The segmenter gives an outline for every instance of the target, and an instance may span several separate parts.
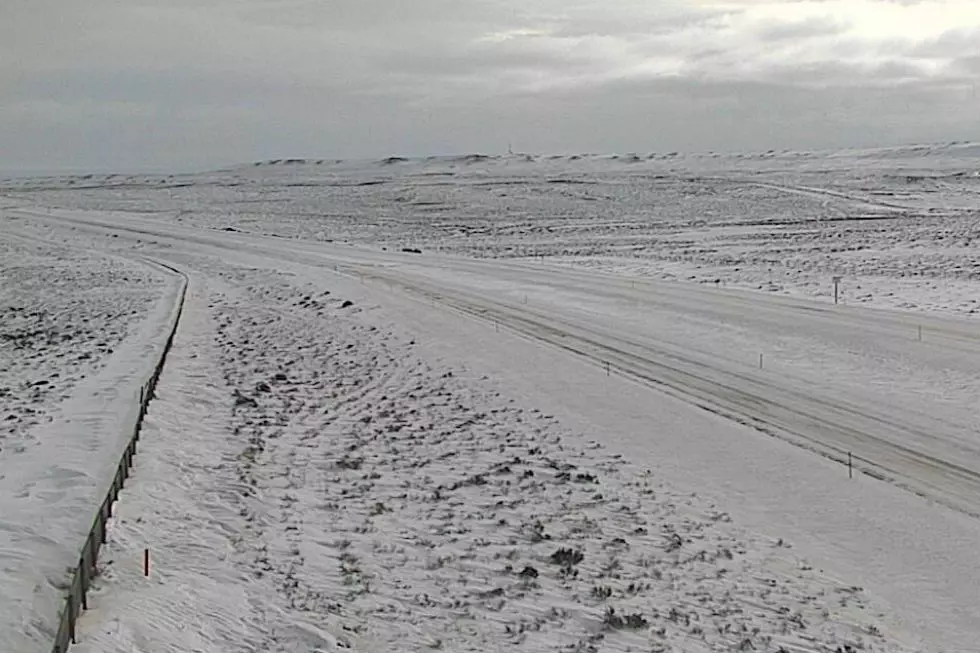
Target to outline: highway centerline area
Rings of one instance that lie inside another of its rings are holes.
[[[129,235],[142,241],[235,258],[262,257],[325,269],[406,291],[596,361],[689,402],[841,462],[853,453],[859,469],[972,515],[980,514],[980,400],[980,329],[968,321],[827,304],[804,299],[667,282],[636,280],[539,264],[388,252],[328,243],[303,242],[242,233],[226,233],[162,224],[152,220],[99,214],[72,213],[63,215],[31,214],[36,218],[89,231]]]

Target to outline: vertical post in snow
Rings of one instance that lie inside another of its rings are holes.
[[[69,593],[68,600],[67,610],[69,614],[69,632],[72,644],[77,644],[75,625],[78,614],[77,609],[78,611],[77,605],[75,605],[74,596]]]
[[[144,576],[149,578],[150,570],[150,553],[148,548],[144,548],[144,554],[143,558]]]
[[[853,473],[852,456],[851,452],[848,452],[848,464],[849,478],[853,479]]]
[[[841,276],[833,276],[834,290],[834,301],[835,305],[838,304],[839,292],[839,285],[841,280]]]
[[[605,368],[607,377],[610,376],[610,365],[608,361],[606,361],[605,364]]]

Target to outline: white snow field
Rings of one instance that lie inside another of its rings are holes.
[[[471,157],[371,162],[283,161],[199,175],[48,178],[1,183],[0,238],[35,244],[34,256],[79,257],[72,270],[96,270],[111,260],[135,266],[165,262],[190,278],[184,317],[144,428],[135,473],[122,495],[76,648],[81,651],[786,651],[976,651],[980,635],[980,334],[975,319],[980,145],[955,144],[889,150],[725,156]],[[42,651],[61,596],[51,584],[41,603],[22,582],[23,567],[51,569],[52,553],[80,547],[84,536],[4,485],[3,520],[33,511],[50,545],[31,560],[16,538],[1,540],[0,592],[3,650]],[[63,446],[67,433],[37,425],[24,436],[35,448]],[[116,459],[95,449],[78,463],[95,480]],[[122,418],[69,400],[51,409]],[[168,277],[160,273],[154,310],[165,316]],[[830,277],[843,276],[843,305],[832,305]],[[47,471],[35,462],[16,471],[18,483]],[[142,575],[143,549],[151,550],[151,574]]]
[[[50,649],[70,570],[75,563],[135,422],[131,401],[152,370],[151,356],[162,344],[174,305],[177,283],[158,265],[87,249],[77,243],[53,243],[24,236],[6,222],[0,230],[0,498],[0,642],[3,650],[27,651],[44,641]]]
[[[22,452],[31,446],[32,428],[52,420],[51,410],[59,403],[69,398],[71,391],[81,381],[103,367],[128,334],[146,315],[160,295],[162,279],[154,270],[119,259],[107,259],[79,249],[19,238],[6,230],[0,242],[0,362],[6,384],[0,387],[0,451]]]

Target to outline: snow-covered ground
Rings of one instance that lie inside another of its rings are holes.
[[[149,263],[87,249],[79,243],[54,243],[25,234],[12,221],[6,221],[0,231],[0,416],[0,533],[0,627],[2,650],[27,651],[46,641],[49,649],[69,576],[135,422],[134,399],[149,374],[171,318],[178,284],[166,270]]]
[[[51,421],[53,408],[69,397],[75,386],[101,368],[119,345],[147,314],[162,291],[162,277],[149,268],[121,259],[100,257],[84,250],[14,237],[9,233],[0,233],[0,374],[0,451],[11,450],[3,457],[4,464],[14,459],[11,455],[30,446],[32,427]]]
[[[135,475],[123,496],[91,607],[81,623],[82,651],[316,651],[349,650],[972,651],[980,633],[975,601],[980,583],[980,443],[977,438],[980,348],[971,320],[979,283],[970,242],[977,230],[980,147],[958,144],[920,149],[720,156],[464,158],[373,162],[278,162],[201,175],[67,178],[6,182],[1,224],[28,238],[165,261],[191,277],[185,319],[150,412]],[[843,275],[843,307],[827,306],[834,274]],[[859,454],[854,480],[836,461],[849,450]],[[152,551],[152,575],[142,577],[142,549]]]
[[[137,212],[160,221],[302,239],[419,248],[483,257],[536,258],[661,279],[673,279],[832,299],[832,277],[842,276],[843,302],[972,316],[980,309],[973,283],[980,280],[980,263],[971,244],[980,236],[980,144],[953,143],[877,150],[684,155],[464,156],[374,161],[278,160],[207,174],[160,176],[108,175],[0,182],[0,190],[9,200],[54,207]]]
[[[173,650],[341,651],[631,650],[900,651],[893,622],[860,588],[818,572],[786,542],[737,527],[722,505],[673,488],[587,434],[568,432],[551,416],[526,407],[488,380],[426,361],[395,324],[379,328],[373,307],[347,301],[317,284],[264,270],[234,269],[206,264],[210,278],[188,307],[200,320],[185,324],[152,411],[136,475],[112,532],[105,573],[83,623],[81,651],[151,651],[162,641]],[[142,577],[139,562],[144,545],[152,549],[152,577]]]

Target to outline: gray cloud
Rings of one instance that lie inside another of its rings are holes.
[[[569,72],[592,68],[598,65],[595,59],[584,52],[564,52],[554,48],[536,47],[522,38],[523,42],[502,47],[485,43],[456,49],[442,48],[426,51],[415,48],[409,48],[402,51],[384,53],[376,59],[379,67],[387,72],[425,76],[456,75],[480,77],[489,73],[512,71],[546,71],[550,73]]]
[[[980,54],[971,56],[963,57],[956,60],[953,66],[954,70],[960,71],[967,76],[975,89],[980,85],[976,81],[980,74]]]
[[[980,27],[971,27],[953,29],[946,32],[937,37],[925,40],[913,46],[910,50],[912,55],[925,58],[958,58],[967,56],[980,55]]]
[[[504,150],[508,141],[536,151],[680,150],[799,147],[893,140],[978,138],[975,86],[980,76],[980,16],[935,14],[937,0],[895,4],[883,0],[765,1],[622,0],[613,4],[596,0],[470,0],[463,2],[444,0],[211,0],[90,0],[84,4],[47,0],[9,0],[0,27],[0,168],[197,168],[277,156],[370,156]],[[878,11],[886,11],[895,29],[884,29]]]
[[[774,67],[769,71],[768,78],[771,82],[781,82],[792,85],[826,89],[843,88],[856,86],[869,89],[894,87],[902,84],[913,83],[923,87],[929,83],[922,79],[923,73],[919,67],[909,62],[901,60],[881,60],[872,62],[858,64],[841,62],[819,62],[796,65],[784,65]]]
[[[832,17],[815,17],[795,22],[775,23],[761,28],[757,33],[758,38],[764,41],[777,41],[794,40],[818,37],[833,36],[844,33],[848,28],[848,24]]]

